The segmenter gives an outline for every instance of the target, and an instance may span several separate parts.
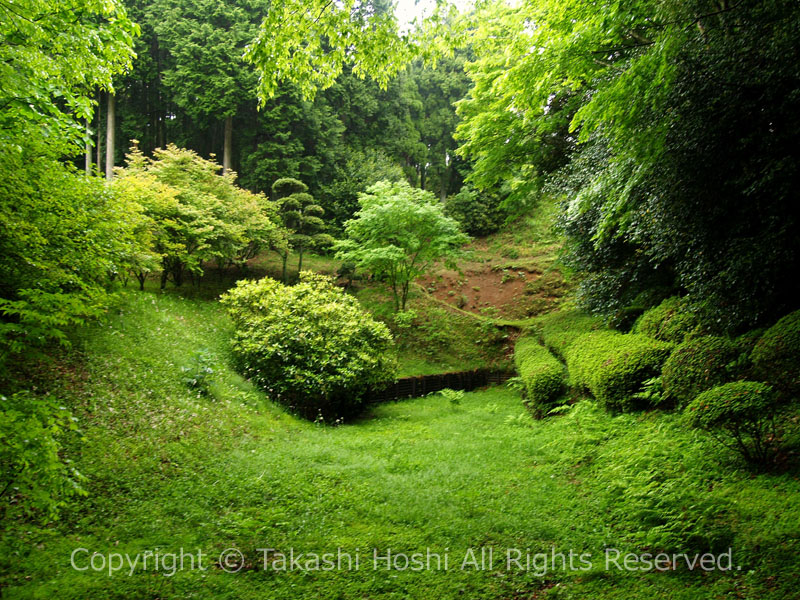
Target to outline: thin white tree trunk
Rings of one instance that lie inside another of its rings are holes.
[[[97,120],[96,141],[96,162],[95,160],[98,177],[101,166],[103,154],[102,149],[102,92],[98,90]]]
[[[115,95],[111,93],[108,94],[107,111],[106,151],[106,178],[109,182],[113,176],[114,161],[115,139]]]

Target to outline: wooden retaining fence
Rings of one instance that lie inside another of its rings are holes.
[[[513,371],[500,371],[488,369],[475,369],[475,370],[411,377],[402,378],[380,390],[374,390],[366,395],[367,404],[377,403],[422,396],[449,388],[455,390],[471,391],[478,388],[496,384],[502,384],[517,374]]]

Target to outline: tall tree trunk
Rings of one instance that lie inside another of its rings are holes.
[[[101,166],[103,153],[102,149],[102,91],[98,91],[97,119],[96,144],[96,162],[95,160],[98,177]]]
[[[304,248],[301,246],[298,250],[299,255],[298,272],[298,277],[301,270],[302,270],[303,252]]]
[[[91,140],[91,133],[89,120],[87,117],[85,121],[85,171],[86,175],[91,175],[92,165]]]
[[[112,179],[113,175],[115,144],[115,95],[111,93],[108,94],[107,111],[106,151],[106,178],[109,182]]]
[[[154,43],[155,51],[158,83],[157,90],[157,117],[158,121],[157,132],[157,146],[164,149],[166,148],[166,131],[167,109],[163,94],[163,76],[161,62],[161,58],[162,54],[159,45],[157,36],[154,36]]]
[[[227,116],[225,120],[224,127],[223,158],[223,174],[226,174],[230,170],[231,166],[232,142],[232,116]]]
[[[450,181],[451,173],[451,162],[450,157],[447,151],[445,151],[444,169],[442,174],[441,181],[440,199],[443,204],[446,200]]]

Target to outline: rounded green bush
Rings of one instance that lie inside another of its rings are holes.
[[[257,281],[240,282],[222,297],[235,324],[233,349],[243,373],[293,411],[307,418],[335,419],[351,416],[362,409],[364,392],[388,383],[395,377],[396,361],[391,334],[385,325],[372,319],[355,299],[334,286],[330,278],[303,271],[298,284],[288,287],[268,278]]]
[[[635,396],[645,381],[658,375],[664,362],[670,354],[673,345],[636,334],[623,334],[613,331],[598,331],[581,336],[570,345],[566,352],[566,359],[571,385],[587,389],[607,408],[613,410],[630,410],[638,407]]]
[[[565,352],[574,341],[585,334],[603,328],[603,321],[598,317],[592,316],[577,310],[561,310],[543,315],[536,320],[536,326],[542,342],[551,352],[561,359],[565,360]]]
[[[771,453],[768,443],[768,436],[773,433],[773,425],[777,399],[776,395],[771,387],[764,383],[745,381],[738,381],[725,384],[703,392],[685,408],[684,415],[690,425],[716,435],[718,440],[727,447],[739,452],[749,463],[765,463]]]
[[[537,416],[543,416],[554,406],[565,390],[566,382],[564,367],[550,352],[533,338],[527,337],[517,341],[514,355],[516,367],[525,386],[529,406]]]
[[[753,366],[754,376],[775,386],[782,398],[790,398],[800,396],[800,310],[785,316],[766,331],[756,344],[751,355]]]
[[[700,324],[697,315],[688,310],[685,301],[678,297],[672,297],[666,299],[659,305],[644,312],[634,325],[632,331],[660,341],[679,343],[683,342],[686,336],[697,328]]]
[[[683,405],[692,400],[700,393],[723,383],[729,378],[727,366],[738,357],[738,351],[734,342],[722,337],[706,336],[690,339],[677,347],[664,364],[662,375],[662,383],[666,395],[678,404]]]

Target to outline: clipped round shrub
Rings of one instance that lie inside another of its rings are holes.
[[[725,384],[703,392],[685,408],[684,416],[690,425],[713,434],[720,443],[729,448],[740,453],[746,461],[756,464],[766,463],[773,452],[769,445],[770,438],[774,436],[773,423],[778,400],[771,386],[763,383],[746,381],[739,381]]]
[[[533,338],[528,337],[517,340],[514,356],[516,367],[524,384],[527,395],[527,402],[534,414],[539,417],[546,415],[548,411],[556,405],[556,401],[562,396],[566,386],[566,379],[564,367],[550,352]]]
[[[636,396],[645,381],[660,374],[662,366],[672,350],[673,345],[636,334],[624,334],[608,330],[585,334],[574,341],[566,350],[566,359],[571,385],[589,390],[596,399],[608,409],[618,411],[624,411],[638,408],[640,403]]]
[[[536,327],[542,342],[551,352],[561,359],[565,360],[565,353],[575,340],[589,332],[598,330],[603,328],[603,321],[598,317],[589,315],[577,310],[559,310],[537,317]]]
[[[666,299],[659,305],[644,312],[634,325],[632,331],[660,341],[679,343],[683,342],[685,337],[700,325],[697,315],[689,310],[685,302],[680,297],[672,297]]]
[[[683,405],[692,400],[700,393],[723,383],[729,378],[728,365],[737,359],[738,351],[736,344],[726,338],[710,336],[690,339],[677,347],[664,364],[662,375],[662,382],[665,394],[679,405]]]
[[[765,381],[775,386],[783,399],[800,396],[800,311],[796,311],[785,316],[774,325],[768,329],[755,345],[751,356],[755,378]]]
[[[751,330],[744,333],[735,338],[734,341],[740,353],[745,354],[749,356],[752,352],[756,344],[766,331],[763,327],[757,329]]]
[[[307,418],[337,419],[355,415],[363,406],[364,393],[394,380],[396,361],[391,334],[385,325],[372,319],[362,308],[358,301],[334,286],[330,278],[302,271],[299,284],[289,287],[268,278],[257,281],[244,281],[221,297],[235,324],[233,351],[244,374],[291,410]]]

